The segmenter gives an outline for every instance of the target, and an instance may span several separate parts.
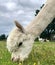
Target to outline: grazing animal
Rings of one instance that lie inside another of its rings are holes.
[[[12,61],[17,61],[18,60],[23,61],[25,59],[23,58],[28,58],[28,56],[31,51],[33,44],[34,41],[32,36],[30,35],[32,34],[30,34],[24,30],[24,29],[18,22],[17,24],[17,20],[16,22],[15,20],[16,28],[13,29],[10,33],[10,34],[7,39],[7,46],[8,50],[12,53],[11,57]]]
[[[30,53],[32,49],[34,41],[36,38],[37,37],[39,36],[48,25],[48,23],[49,25],[54,18],[55,16],[55,0],[47,0],[47,1],[42,9],[39,13],[34,19],[35,20],[31,20],[33,21],[28,25],[27,24],[26,28],[24,28],[16,21],[15,20],[16,27],[12,30],[7,39],[7,47],[9,51],[10,53],[11,51],[11,57],[12,61],[19,61],[17,60],[22,61],[24,61],[27,57],[28,59],[28,56]]]
[[[44,42],[45,39],[39,38],[40,43],[41,42]]]
[[[39,38],[38,40],[41,42],[49,42],[49,40],[47,39]]]

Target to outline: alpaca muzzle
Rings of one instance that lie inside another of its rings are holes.
[[[20,58],[16,58],[14,57],[10,59],[14,62],[20,61]]]

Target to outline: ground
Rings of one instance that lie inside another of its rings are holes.
[[[55,42],[35,42],[31,53],[29,56],[30,57],[23,62],[12,62],[10,59],[10,54],[6,48],[6,41],[0,41],[0,65],[55,65]]]

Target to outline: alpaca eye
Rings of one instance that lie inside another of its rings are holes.
[[[18,46],[19,48],[22,44],[22,43],[21,41]]]

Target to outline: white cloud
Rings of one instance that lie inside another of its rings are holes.
[[[16,9],[16,4],[13,2],[9,2],[5,4],[7,5],[5,6],[9,9],[7,10],[12,10]]]
[[[24,14],[24,10],[19,10],[15,13],[19,14],[17,15]]]
[[[10,18],[10,14],[8,13],[4,13],[0,12],[0,16],[7,18]]]
[[[5,2],[7,3],[0,4],[0,5],[5,6],[8,10],[12,10],[11,11],[16,9],[17,8],[17,4],[14,2]]]

